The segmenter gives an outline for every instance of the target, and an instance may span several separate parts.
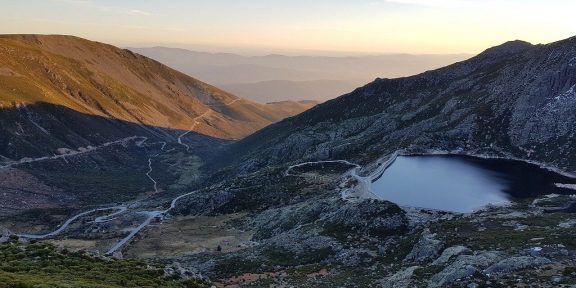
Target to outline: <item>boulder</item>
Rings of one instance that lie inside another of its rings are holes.
[[[472,255],[461,255],[456,258],[456,260],[440,272],[431,277],[429,283],[428,288],[433,288],[444,287],[457,280],[469,277],[495,263],[501,260],[503,257],[502,253],[495,251],[483,251]]]
[[[454,246],[452,247],[447,248],[442,252],[441,256],[432,262],[432,265],[443,265],[449,262],[450,259],[454,257],[458,256],[462,254],[471,254],[472,250],[464,246]]]
[[[439,256],[439,254],[444,245],[443,242],[435,238],[437,234],[432,234],[428,228],[422,233],[422,237],[419,241],[413,248],[409,254],[405,257],[404,262],[425,262],[433,259]]]
[[[415,270],[419,268],[419,266],[412,266],[395,273],[395,274],[380,281],[380,287],[385,288],[399,288],[412,287],[411,285],[412,279],[411,279],[413,275]]]
[[[387,201],[375,200],[372,199],[359,202],[347,202],[335,211],[327,215],[321,219],[325,231],[331,234],[345,234],[352,233],[356,235],[366,234],[375,237],[380,237],[382,238],[403,233],[407,230],[408,222],[404,212],[395,204]]]

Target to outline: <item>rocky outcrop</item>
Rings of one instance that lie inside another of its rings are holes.
[[[448,262],[454,257],[464,254],[471,254],[472,252],[473,251],[468,248],[463,246],[455,246],[447,248],[446,248],[438,258],[431,263],[431,265],[444,265]]]
[[[410,287],[412,280],[413,275],[415,270],[419,268],[419,266],[412,266],[395,273],[395,274],[380,281],[379,287],[386,288],[401,288]]]
[[[264,239],[298,227],[307,223],[312,223],[320,219],[323,214],[334,209],[337,209],[339,203],[334,203],[334,201],[321,201],[308,201],[295,205],[266,210],[250,219],[247,225],[256,231],[254,237],[256,239]]]
[[[3,228],[1,228],[0,240],[0,244],[2,244],[8,242],[10,240],[10,236],[14,234],[13,233],[7,229]]]
[[[341,233],[346,234],[351,232],[358,235],[368,235],[378,237],[384,237],[405,232],[407,230],[408,222],[403,211],[397,205],[387,201],[373,200],[364,200],[366,201],[347,203],[343,205],[335,211],[326,215],[320,220],[325,231],[332,233]]]
[[[429,229],[426,229],[422,234],[421,238],[404,260],[404,262],[425,262],[436,258],[442,249],[444,244],[439,240],[435,238],[436,235],[431,233]]]
[[[522,269],[536,267],[546,265],[551,263],[550,260],[543,257],[521,256],[511,257],[498,262],[492,265],[484,270],[484,274],[489,275],[500,273],[507,273]]]
[[[458,256],[454,262],[453,262],[440,272],[431,277],[428,288],[444,287],[458,279],[462,279],[471,276],[475,273],[484,269],[500,260],[504,257],[502,253],[494,251],[482,251],[484,252],[479,252],[473,255],[464,255]]]

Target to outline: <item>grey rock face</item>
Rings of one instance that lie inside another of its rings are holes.
[[[231,193],[224,191],[218,191],[215,193],[198,193],[185,198],[179,203],[174,210],[173,214],[202,215],[213,211],[218,208],[227,203],[232,197]]]
[[[455,246],[447,248],[442,252],[441,256],[432,262],[432,265],[443,265],[445,264],[452,258],[462,254],[471,254],[472,252],[473,251],[468,248],[463,246]]]
[[[428,288],[444,287],[458,279],[462,279],[471,276],[475,273],[495,263],[503,258],[503,255],[499,252],[483,251],[485,252],[480,252],[474,255],[461,255],[457,257],[455,261],[448,266],[442,271],[430,278]]]
[[[558,227],[563,228],[572,228],[576,227],[576,219],[572,219],[565,221],[558,224]]]
[[[182,267],[180,263],[176,262],[170,266],[165,268],[164,271],[165,276],[170,277],[177,277],[181,279],[186,279],[186,280],[190,279],[207,280],[202,274],[195,270]]]
[[[419,268],[419,266],[412,266],[400,271],[395,274],[380,281],[380,287],[385,288],[400,288],[411,287],[412,278],[411,278],[415,270]]]
[[[540,266],[552,263],[549,259],[542,257],[520,256],[505,259],[497,263],[492,265],[483,271],[488,275],[499,273],[506,273],[527,268]]]
[[[406,231],[408,225],[408,221],[403,211],[396,205],[387,201],[371,200],[366,200],[361,202],[350,202],[345,204],[335,211],[327,215],[320,220],[322,222],[325,229],[337,233],[346,233],[346,231],[354,232],[354,234],[366,234],[378,237],[385,237]]]
[[[356,248],[350,249],[345,249],[341,251],[338,255],[336,255],[333,262],[340,263],[345,266],[350,267],[357,267],[363,264],[368,262],[373,259],[373,255],[372,251],[366,249]]]
[[[437,257],[444,245],[441,240],[435,239],[436,234],[431,234],[427,228],[422,235],[422,237],[419,241],[413,248],[403,261],[406,262],[423,262],[428,261]]]
[[[445,287],[446,284],[451,283],[457,280],[472,276],[477,271],[477,268],[471,265],[464,265],[460,266],[456,266],[447,268],[445,270],[431,278],[428,288]]]
[[[256,229],[255,239],[260,239],[269,237],[297,227],[300,225],[313,222],[320,219],[321,215],[336,208],[336,203],[328,201],[308,201],[297,205],[267,210],[251,219],[249,225]]]
[[[0,244],[2,244],[8,242],[10,238],[10,234],[11,236],[12,234],[9,230],[5,229],[2,229],[0,236]]]

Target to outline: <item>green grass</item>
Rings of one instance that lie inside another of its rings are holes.
[[[563,222],[574,218],[574,214],[564,213],[549,213],[551,214],[546,214],[538,216],[533,216],[523,219],[519,220],[519,223],[530,226],[547,227],[553,227]]]
[[[165,277],[162,268],[151,266],[141,261],[129,260],[120,260],[97,258],[78,252],[59,251],[52,245],[40,242],[32,242],[28,244],[19,243],[17,239],[12,239],[10,242],[0,245],[0,288],[15,287],[210,287],[205,283],[190,281],[186,282],[179,279]]]

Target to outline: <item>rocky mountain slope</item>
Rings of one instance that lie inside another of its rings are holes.
[[[520,41],[513,41],[487,50],[476,57],[436,70],[409,77],[393,79],[379,79],[346,95],[320,105],[302,114],[266,128],[231,146],[229,150],[241,160],[235,162],[242,172],[253,171],[264,166],[305,159],[341,159],[356,160],[366,163],[399,150],[415,152],[439,151],[479,155],[483,154],[531,160],[568,171],[576,170],[576,37],[545,45],[533,45]]]
[[[469,60],[411,77],[392,79],[379,79],[346,95],[319,105],[301,114],[265,128],[246,138],[225,147],[215,160],[221,170],[213,179],[218,183],[184,200],[174,213],[180,215],[236,215],[234,219],[221,225],[222,229],[236,229],[247,233],[239,236],[231,232],[217,237],[230,237],[239,248],[223,245],[223,252],[199,251],[169,258],[223,285],[238,285],[242,287],[266,287],[270,285],[312,287],[546,287],[569,287],[576,283],[575,244],[571,236],[576,232],[575,201],[570,184],[565,184],[567,195],[536,195],[522,200],[516,199],[508,206],[491,207],[465,214],[398,206],[389,202],[355,196],[371,178],[357,176],[381,170],[383,160],[394,156],[396,151],[407,153],[446,153],[513,158],[532,161],[570,173],[576,172],[576,152],[574,143],[576,128],[576,37],[554,43],[536,46],[520,41],[514,41],[492,48]],[[157,242],[155,235],[138,247]],[[241,239],[251,234],[250,242]],[[185,217],[175,226],[182,227]]]

